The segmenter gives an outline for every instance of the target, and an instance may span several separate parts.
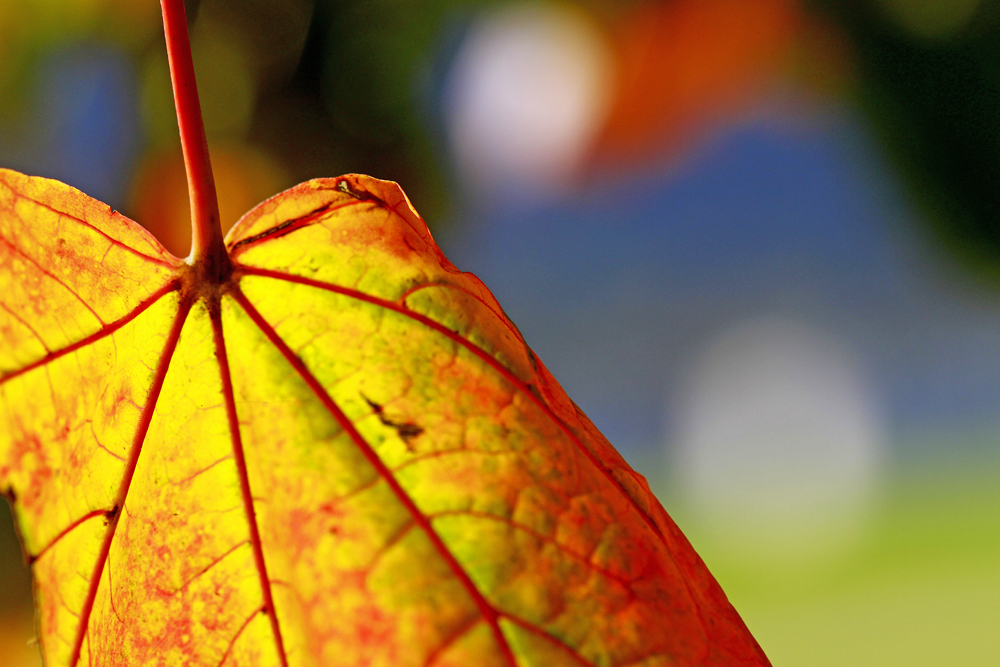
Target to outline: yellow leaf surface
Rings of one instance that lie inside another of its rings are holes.
[[[170,255],[140,227],[66,185],[0,170],[0,486],[11,499],[35,579],[41,647],[48,665],[225,665],[482,667],[657,667],[669,665],[767,665],[767,660],[707,570],[645,484],[568,398],[479,279],[449,263],[397,185],[359,175],[310,181],[276,196],[249,212],[226,239],[235,272],[222,286],[202,284],[194,268]]]

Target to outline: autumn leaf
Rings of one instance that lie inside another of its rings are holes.
[[[40,643],[47,665],[272,665],[556,666],[767,665],[767,660],[698,557],[639,476],[565,395],[480,280],[448,263],[398,185],[360,175],[311,181],[273,197],[243,217],[222,244],[204,141],[181,111],[180,118],[195,208],[195,247],[188,261],[175,258],[138,225],[65,184],[0,170],[0,486],[10,498],[34,578]],[[183,3],[164,1],[169,45],[183,22]],[[181,62],[174,81],[180,110],[192,91]]]

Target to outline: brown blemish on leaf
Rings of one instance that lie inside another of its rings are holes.
[[[374,411],[376,415],[382,424],[395,429],[407,447],[411,452],[415,450],[412,441],[423,433],[424,429],[416,423],[410,422],[399,421],[392,419],[386,415],[383,406],[378,404],[362,394],[364,399]]]
[[[120,507],[116,505],[104,513],[104,525],[106,526],[116,519],[118,515]]]
[[[342,179],[336,184],[336,189],[352,197],[361,201],[372,201],[385,208],[389,208],[384,200],[367,191],[355,189],[351,185],[346,179]]]

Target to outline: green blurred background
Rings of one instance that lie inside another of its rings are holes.
[[[195,61],[225,225],[268,196],[309,178],[357,171],[400,182],[453,262],[483,278],[569,393],[654,488],[716,576],[775,665],[1000,665],[1000,96],[1000,3],[990,0],[605,0],[510,2],[499,0],[204,0],[188,3]],[[189,245],[187,202],[157,1],[149,0],[0,0],[0,165],[65,181],[139,221],[180,257]],[[0,665],[35,665],[29,579],[7,509],[0,511]]]

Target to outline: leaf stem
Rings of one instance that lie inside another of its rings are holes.
[[[203,278],[222,283],[231,271],[231,264],[226,251],[220,218],[215,185],[195,78],[184,0],[161,0],[165,38],[180,136],[188,183],[192,225],[192,247],[188,262],[201,270]]]

